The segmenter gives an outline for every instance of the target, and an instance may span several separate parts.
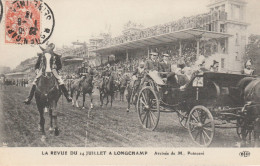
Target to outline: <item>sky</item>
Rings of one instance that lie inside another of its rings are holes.
[[[208,4],[210,0],[72,0],[44,0],[50,7],[54,13],[55,21],[55,26],[54,31],[49,41],[55,43],[57,47],[61,47],[63,45],[71,45],[71,42],[79,40],[88,42],[89,38],[93,35],[97,35],[101,32],[107,32],[110,26],[110,30],[113,37],[121,34],[124,24],[130,20],[136,23],[141,24],[145,27],[148,27],[173,21],[181,18],[185,16],[188,17],[197,14],[208,12],[207,4]],[[4,23],[5,19],[4,17],[0,25],[0,66],[8,66],[12,68],[16,67],[20,62],[28,58],[34,57],[40,50],[38,46],[8,44],[4,43]],[[260,16],[260,0],[247,0],[248,4],[247,9],[247,22],[251,24],[248,29],[248,33],[260,34],[260,19],[257,17]]]

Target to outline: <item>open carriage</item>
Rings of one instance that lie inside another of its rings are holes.
[[[250,105],[244,102],[241,97],[241,93],[238,87],[239,81],[248,76],[244,75],[221,73],[205,72],[204,74],[198,75],[190,80],[184,89],[180,89],[180,85],[172,85],[175,83],[162,83],[162,80],[154,80],[154,77],[148,74],[149,79],[145,82],[145,86],[139,92],[137,104],[137,109],[140,121],[143,127],[153,131],[157,127],[160,117],[160,113],[165,112],[176,112],[178,116],[181,125],[188,130],[193,141],[200,146],[209,146],[214,138],[215,128],[235,128],[239,137],[241,138],[241,132],[245,133],[247,137],[251,137],[251,133],[253,128],[253,123],[246,108]]]

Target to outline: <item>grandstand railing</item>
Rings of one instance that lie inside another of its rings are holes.
[[[97,46],[98,48],[102,48],[120,44],[131,41],[139,40],[140,39],[154,36],[173,32],[185,29],[193,28],[212,31],[221,32],[226,32],[215,27],[217,21],[226,21],[227,19],[227,13],[224,11],[215,11],[213,12],[207,13],[189,17],[185,17],[179,20],[172,22],[143,29],[132,34],[118,36],[113,38],[106,38],[101,41],[103,42],[98,43]],[[208,27],[211,26],[211,28]]]

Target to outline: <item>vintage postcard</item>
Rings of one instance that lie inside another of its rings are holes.
[[[260,141],[260,32],[260,0],[80,0],[0,0],[0,149],[0,165],[176,165],[260,165]]]

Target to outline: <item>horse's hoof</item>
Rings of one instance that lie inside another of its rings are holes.
[[[44,111],[46,114],[48,111],[48,110],[45,106]]]
[[[93,104],[91,104],[90,108],[93,109]]]
[[[46,136],[44,135],[42,135],[41,140],[42,142],[46,142]]]
[[[54,132],[54,128],[52,127],[50,127],[49,130],[50,133],[53,133]]]
[[[86,107],[82,107],[83,111],[85,108]]]
[[[59,136],[60,132],[59,128],[55,128],[54,131],[55,136]]]
[[[41,126],[39,124],[37,128],[38,128],[38,131],[41,131]]]
[[[129,110],[128,108],[126,112],[129,112]]]

